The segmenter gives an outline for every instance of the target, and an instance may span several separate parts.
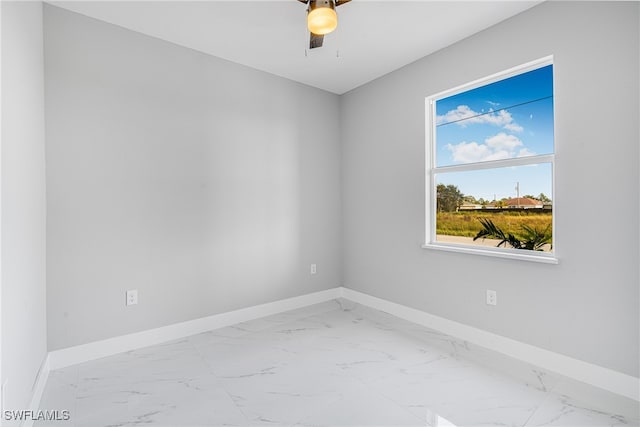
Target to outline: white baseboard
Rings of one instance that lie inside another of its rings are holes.
[[[615,371],[466,325],[350,289],[341,287],[259,305],[171,325],[50,352],[46,363],[46,372],[84,362],[152,345],[275,314],[342,297],[357,303],[392,314],[398,317],[506,355],[536,366],[635,400],[640,402],[640,379]],[[42,381],[46,381],[46,375],[42,375]]]
[[[47,355],[42,363],[34,384],[32,397],[28,409],[33,413],[37,412],[40,406],[40,402],[47,382],[50,370],[50,362],[49,355]],[[26,419],[21,423],[21,427],[32,427],[34,422],[33,419]]]
[[[341,294],[345,298],[354,302],[383,311],[398,317],[506,355],[559,374],[635,400],[640,402],[640,379],[623,373],[589,363],[518,341],[463,324],[437,316],[425,312],[346,288],[342,288]]]
[[[341,297],[341,287],[267,303],[166,326],[89,343],[49,352],[49,366],[53,370],[104,357],[153,345],[228,326],[247,321],[335,299]]]

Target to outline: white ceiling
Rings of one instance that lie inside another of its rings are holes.
[[[338,29],[325,37],[324,47],[307,52],[309,38],[306,27],[306,6],[296,0],[262,1],[215,1],[50,1],[55,5],[132,30],[338,94],[341,94],[478,32],[533,6],[541,1],[394,1],[355,0],[337,8],[339,22]]]

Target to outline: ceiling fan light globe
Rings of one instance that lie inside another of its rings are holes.
[[[324,35],[330,33],[336,29],[337,25],[337,14],[331,7],[317,7],[309,12],[307,19],[309,32],[319,35]]]

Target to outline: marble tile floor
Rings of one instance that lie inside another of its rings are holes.
[[[640,424],[640,409],[637,402],[573,381],[381,312],[343,300],[336,300],[81,364],[51,372],[41,402],[40,410],[70,410],[69,421],[36,422],[35,426],[85,427],[146,426],[548,426],[612,426]]]

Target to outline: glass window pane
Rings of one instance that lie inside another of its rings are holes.
[[[552,65],[535,70],[435,101],[435,112],[436,126],[435,133],[436,167],[554,153],[553,135],[553,94]]]
[[[506,238],[510,234],[514,237],[499,245],[504,248],[539,249],[552,252],[552,237],[552,166],[549,162],[541,164],[460,172],[441,173],[435,174],[436,188],[436,241],[441,242],[496,247],[502,241],[501,232]],[[478,239],[472,240],[483,230],[490,230],[491,226],[495,226],[494,233]]]

